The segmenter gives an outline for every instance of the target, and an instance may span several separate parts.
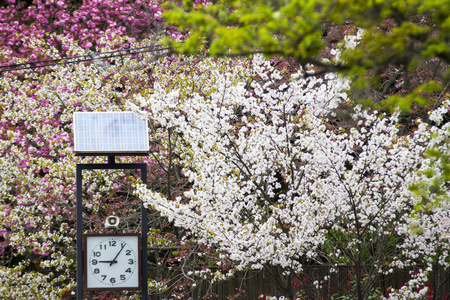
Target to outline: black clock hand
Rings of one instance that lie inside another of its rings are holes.
[[[114,258],[110,263],[110,265],[111,267],[113,263],[117,263],[116,259],[119,255],[125,246],[125,243],[124,245],[123,243],[121,248],[117,254]]]
[[[110,263],[110,264],[116,261],[112,260],[108,260],[106,261],[97,261],[100,263]]]

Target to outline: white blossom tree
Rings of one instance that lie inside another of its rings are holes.
[[[145,108],[155,125],[155,137],[170,134],[177,137],[177,152],[185,174],[193,184],[182,197],[170,199],[141,185],[137,193],[152,207],[173,220],[175,225],[191,230],[201,242],[216,246],[221,252],[224,261],[231,262],[235,270],[270,268],[278,271],[278,284],[285,295],[293,299],[296,295],[292,287],[293,279],[301,280],[304,267],[311,263],[327,265],[331,274],[339,265],[348,264],[355,266],[353,295],[358,299],[366,299],[375,293],[375,283],[382,274],[388,274],[401,267],[405,257],[415,257],[421,253],[429,255],[435,251],[425,247],[430,242],[412,243],[408,228],[411,222],[410,213],[415,201],[408,189],[409,185],[423,178],[420,172],[426,164],[423,154],[430,145],[431,132],[442,134],[446,126],[430,129],[427,124],[417,121],[416,130],[407,135],[399,134],[398,114],[386,115],[376,112],[369,113],[356,106],[346,127],[331,126],[330,120],[340,104],[350,102],[345,93],[348,82],[330,73],[319,79],[300,72],[286,75],[259,56],[255,56],[252,61],[244,60],[235,61],[206,59],[195,63],[195,72],[190,71],[194,62],[184,60],[175,74],[161,69],[154,73],[157,83],[149,95],[138,96],[130,108],[134,109]],[[440,262],[447,262],[448,243],[440,242]],[[316,283],[318,290],[329,278],[328,274]],[[408,291],[416,296],[422,296],[426,288],[417,293],[413,286]],[[404,290],[391,293],[393,298],[406,293]],[[417,258],[410,265],[425,262]]]

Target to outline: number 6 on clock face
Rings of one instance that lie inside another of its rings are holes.
[[[140,258],[141,240],[139,234],[84,234],[84,281],[86,290],[97,290],[106,289],[110,290],[135,289],[141,289],[141,265]]]

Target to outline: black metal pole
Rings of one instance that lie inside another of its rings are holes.
[[[76,227],[77,235],[76,233],[77,255],[77,300],[82,300],[83,298],[83,255],[82,250],[83,252],[82,239],[83,230],[82,217],[82,172],[83,168],[82,165],[77,164],[76,171],[76,202],[77,200],[76,207],[77,210],[76,215]]]
[[[142,252],[141,256],[142,258],[142,300],[148,300],[148,255],[147,251],[148,235],[147,209],[144,206],[144,204],[141,200],[141,220]],[[141,174],[141,179],[144,184],[148,183],[147,182],[147,165],[142,163]]]
[[[77,245],[77,300],[83,300],[83,249],[82,240],[83,236],[82,211],[82,170],[107,169],[139,169],[141,172],[141,179],[143,183],[147,183],[147,166],[145,163],[129,164],[115,163],[115,156],[108,156],[108,164],[77,164],[76,173],[76,198],[77,202],[76,206],[77,210],[76,214],[77,220],[76,219],[77,239],[76,241]],[[147,210],[144,206],[141,200],[141,224],[142,250],[141,254],[142,262],[142,300],[148,300],[148,262],[147,245],[148,235],[147,214]]]

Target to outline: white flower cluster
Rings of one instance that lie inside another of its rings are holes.
[[[388,297],[382,299],[397,300],[405,300],[420,299],[424,299],[428,291],[428,287],[424,285],[428,282],[427,271],[419,270],[416,274],[412,274],[412,279],[406,283],[407,284],[397,290],[391,290]]]
[[[364,30],[360,28],[359,27],[355,35],[352,34],[344,36],[344,41],[338,45],[338,47],[330,50],[330,54],[333,55],[336,62],[342,62],[342,51],[344,51],[347,49],[354,49],[359,43],[363,37],[364,35]]]
[[[3,299],[28,299],[31,297],[35,299],[62,299],[65,293],[69,290],[75,288],[75,284],[71,280],[69,269],[59,275],[57,275],[51,272],[47,275],[37,272],[24,272],[25,265],[20,265],[20,266],[13,268],[0,267],[0,294]],[[69,285],[65,283],[69,281]]]

